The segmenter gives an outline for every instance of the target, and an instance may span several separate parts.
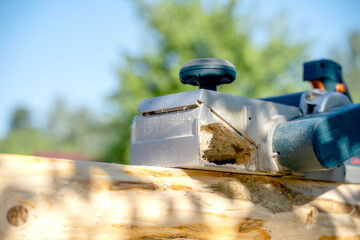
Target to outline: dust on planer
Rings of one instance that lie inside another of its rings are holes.
[[[255,149],[250,147],[245,141],[237,137],[231,130],[227,128],[223,125],[219,123],[211,123],[207,125],[202,125],[200,128],[200,148],[201,160],[205,163],[212,163],[221,165],[228,164],[246,165],[250,163],[253,156],[251,156],[255,153]]]
[[[198,90],[145,99],[141,101],[139,108],[140,115],[135,116],[131,128],[130,161],[131,165],[139,165],[187,168],[270,175],[285,175],[315,179],[324,179],[338,181],[346,181],[346,174],[342,163],[360,153],[360,104],[353,104],[345,83],[342,78],[341,66],[335,62],[325,59],[304,63],[304,80],[312,83],[314,89],[308,91],[261,99],[254,99],[217,92],[217,85],[228,84],[236,79],[236,69],[230,62],[219,59],[204,58],[192,60],[183,65],[179,72],[181,83],[199,86]]]

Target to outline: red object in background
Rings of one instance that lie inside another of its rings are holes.
[[[50,152],[42,151],[40,152],[38,152],[34,155],[41,157],[53,158],[64,159],[75,160],[86,161],[90,161],[90,159],[83,154],[79,153],[68,153],[58,152],[54,152],[48,151]]]
[[[351,165],[360,165],[360,159],[357,157],[353,157],[350,159]]]

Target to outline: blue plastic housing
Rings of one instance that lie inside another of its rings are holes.
[[[359,126],[360,116],[360,104],[354,104],[337,108],[330,111],[311,115],[281,124],[276,130],[273,139],[273,147],[274,151],[278,152],[278,160],[281,165],[296,172],[325,170],[333,168],[354,156],[360,152],[360,128],[354,126]]]

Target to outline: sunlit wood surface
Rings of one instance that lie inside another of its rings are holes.
[[[11,155],[0,155],[0,240],[43,239],[125,239],[148,240],[171,239],[306,239],[337,240],[360,239],[360,184],[346,184],[281,178],[217,172],[148,167],[124,166],[124,165],[52,159]]]

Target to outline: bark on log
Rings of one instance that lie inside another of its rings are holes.
[[[18,240],[27,239],[135,239],[140,240],[183,239],[318,239],[322,240],[339,239],[360,239],[360,184],[347,184],[273,177],[217,172],[148,167],[127,166],[112,164],[29,157],[14,155],[0,155],[0,239]]]

